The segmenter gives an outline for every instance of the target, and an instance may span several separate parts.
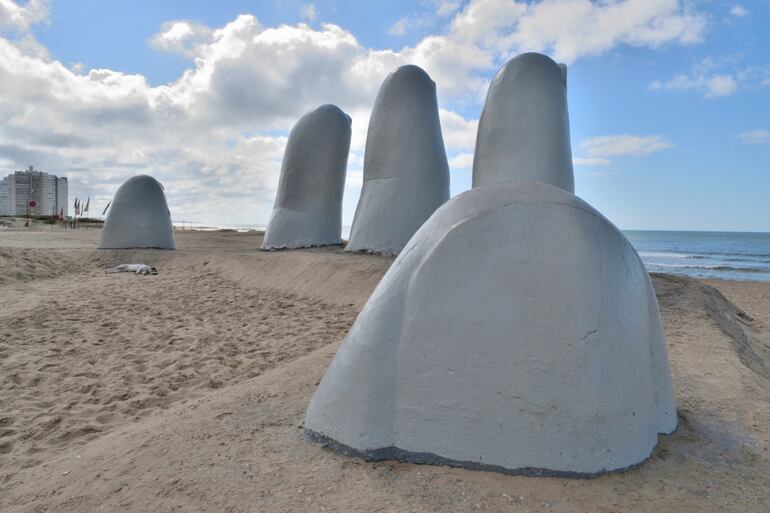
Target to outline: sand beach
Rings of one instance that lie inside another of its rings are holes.
[[[767,512],[770,506],[770,283],[705,280],[658,274],[653,279],[665,325],[679,417],[679,429],[663,437],[651,458],[636,469],[585,480],[525,477],[394,462],[372,463],[346,457],[306,442],[301,427],[308,402],[341,340],[393,258],[343,253],[341,247],[260,253],[261,236],[255,233],[176,231],[177,250],[96,250],[100,229],[22,231],[11,227],[0,231],[0,512],[181,511],[402,511],[705,512],[715,511]],[[105,274],[103,269],[129,261],[156,265],[159,275]]]

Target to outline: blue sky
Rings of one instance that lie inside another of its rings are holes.
[[[368,110],[383,76],[397,65],[415,61],[436,79],[454,195],[469,188],[473,136],[488,82],[507,59],[522,51],[542,51],[569,65],[569,104],[577,193],[623,229],[770,230],[770,0],[748,2],[645,0],[591,3],[586,0],[549,0],[526,3],[500,0],[391,2],[295,1],[164,1],[107,2],[91,0],[0,2],[0,92],[0,171],[31,165],[70,176],[72,193],[106,203],[121,181],[138,172],[152,173],[165,183],[174,218],[214,224],[265,224],[271,208],[286,134],[298,116],[324,102],[335,102],[353,116],[354,134],[343,221],[350,224],[359,192]],[[312,85],[322,74],[325,86]]]

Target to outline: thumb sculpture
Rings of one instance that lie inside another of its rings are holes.
[[[351,135],[351,118],[335,105],[324,105],[300,118],[290,133],[283,160],[278,190],[273,211],[264,238],[262,249],[294,248],[341,244],[341,229],[342,201]]]
[[[436,85],[422,69],[412,64],[397,68],[385,79],[378,93],[368,127],[363,170],[363,186],[355,214],[346,251],[362,251],[386,254],[398,254],[415,232],[449,197],[449,177],[448,164],[441,131],[436,94]]]
[[[175,242],[170,214],[162,185],[155,178],[145,175],[139,175],[129,179],[119,187],[112,202],[102,231],[99,249],[118,249],[141,248],[175,249]]]
[[[625,236],[596,210],[573,194],[567,137],[564,70],[546,56],[525,53],[506,64],[491,86],[484,113],[505,112],[507,105],[559,105],[564,111],[546,115],[554,125],[530,124],[531,118],[508,119],[486,114],[480,121],[478,150],[496,154],[476,155],[474,188],[446,203],[419,229],[390,268],[359,315],[320,384],[308,408],[305,423],[307,438],[343,452],[372,460],[393,459],[417,463],[442,464],[517,474],[586,477],[631,467],[647,459],[657,442],[657,434],[673,432],[677,423],[664,336],[656,298],[644,266]],[[567,154],[538,156],[525,147],[513,152],[522,134],[543,151]],[[504,173],[505,158],[511,162],[541,167],[539,173],[513,165]],[[560,136],[563,140],[537,141],[538,137]]]

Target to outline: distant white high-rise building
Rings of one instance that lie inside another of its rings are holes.
[[[0,215],[14,215],[16,210],[15,181],[15,175],[11,174],[0,180]]]
[[[29,212],[35,215],[57,215],[63,210],[66,217],[68,213],[68,182],[66,177],[58,177],[36,170],[31,165],[27,170],[17,171],[0,180],[0,215],[26,215],[28,202],[34,199],[36,206]]]

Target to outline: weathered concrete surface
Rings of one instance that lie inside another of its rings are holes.
[[[474,186],[524,181],[544,182],[574,193],[574,184],[567,103],[566,66],[558,64],[546,56],[534,53],[525,53],[514,58],[501,68],[490,86],[479,123],[474,157],[472,182]]]
[[[658,434],[671,432],[677,423],[664,337],[656,299],[647,273],[639,257],[622,233],[585,202],[564,190],[541,183],[499,184],[472,189],[442,206],[411,239],[373,293],[327,371],[307,411],[305,427],[309,435],[358,454],[534,474],[590,475],[630,467],[646,459],[656,444]]]
[[[274,207],[264,238],[262,249],[293,248],[341,244],[341,227],[342,205],[346,169],[351,137],[351,118],[335,105],[324,105],[306,114],[299,120],[290,133],[283,159],[279,184]]]
[[[435,84],[425,72],[417,66],[407,65],[397,69],[386,78],[379,91],[370,120],[365,150],[363,186],[351,229],[351,236],[345,251],[366,251],[387,254],[397,254],[416,231],[440,205],[449,199],[449,172],[439,119]]]
[[[170,214],[162,185],[155,178],[145,175],[138,175],[127,180],[117,191],[109,209],[104,227],[102,231],[99,249],[157,248],[162,249],[175,249],[175,242]]]

